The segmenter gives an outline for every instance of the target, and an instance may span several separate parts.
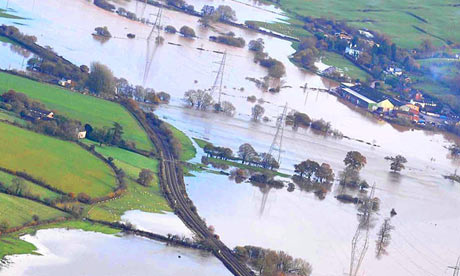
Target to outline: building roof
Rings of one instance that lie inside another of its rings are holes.
[[[382,101],[377,104],[379,107],[386,108],[394,108],[394,106],[392,102],[390,100],[386,99]]]
[[[364,96],[353,90],[349,88],[343,88],[344,91],[358,98],[359,99],[364,101],[368,103],[375,104],[376,102]]]

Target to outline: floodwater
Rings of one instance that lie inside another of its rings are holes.
[[[263,99],[267,117],[274,119],[287,101],[290,108],[304,112],[315,118],[323,118],[346,135],[379,145],[374,147],[352,140],[327,138],[302,129],[296,132],[286,128],[281,170],[292,174],[293,164],[308,158],[331,164],[337,174],[343,167],[342,161],[347,151],[358,150],[367,157],[368,163],[362,172],[362,178],[377,185],[376,195],[383,201],[371,239],[371,246],[363,267],[367,275],[445,275],[447,266],[454,264],[460,249],[459,185],[443,179],[442,175],[453,173],[459,164],[448,158],[447,147],[455,140],[449,136],[416,130],[412,131],[385,123],[327,93],[299,87],[307,83],[309,88],[330,88],[338,84],[300,69],[289,63],[288,56],[294,52],[288,42],[220,24],[216,26],[218,31],[232,31],[248,40],[264,38],[267,53],[285,63],[287,75],[283,80],[285,87],[278,95],[260,91],[246,77],[262,78],[266,73],[265,69],[252,62],[252,53],[244,49],[225,46],[208,41],[208,35],[215,35],[214,31],[200,28],[196,18],[167,10],[163,12],[165,25],[171,24],[178,29],[183,25],[192,25],[200,38],[195,40],[185,39],[178,35],[162,34],[167,41],[161,46],[146,42],[151,27],[137,22],[133,22],[102,10],[83,0],[40,0],[31,8],[28,0],[16,0],[9,3],[18,13],[28,18],[25,26],[18,26],[21,31],[37,36],[38,43],[51,46],[60,54],[77,64],[89,64],[93,61],[99,61],[110,66],[117,77],[123,77],[135,84],[140,84],[170,93],[173,97],[172,106],[161,107],[156,113],[191,136],[208,139],[217,145],[225,145],[236,151],[240,143],[249,142],[259,151],[268,151],[274,131],[273,123],[254,123],[249,120],[252,104],[246,101],[246,97],[252,95]],[[199,211],[229,246],[250,244],[282,250],[311,262],[314,268],[314,275],[341,275],[347,270],[350,252],[350,242],[357,223],[355,206],[339,203],[334,197],[334,191],[321,201],[311,194],[297,190],[291,193],[284,190],[262,190],[247,183],[235,184],[223,176],[200,174],[193,178],[187,178],[188,190]],[[212,50],[227,51],[228,55],[224,81],[225,85],[223,99],[231,101],[237,108],[238,114],[233,118],[179,108],[183,94],[188,89],[205,89],[212,86],[221,56]],[[392,207],[399,213],[391,220],[395,227],[387,255],[378,261],[373,255],[375,236],[382,219],[388,216]],[[406,170],[399,175],[390,174],[385,156],[402,154],[409,160]],[[104,44],[94,40],[91,34],[97,26],[107,26],[114,37]],[[136,39],[126,39],[126,33],[136,33]],[[13,24],[10,20],[0,18],[0,23]],[[11,67],[22,68],[19,61]],[[156,9],[151,7],[149,13],[156,13]],[[196,47],[202,47],[207,51],[198,51]],[[183,46],[170,45],[169,41]]]
[[[457,167],[456,163],[446,158],[447,150],[442,147],[446,140],[439,134],[428,136],[420,130],[400,133],[403,142],[407,135],[426,145],[423,149],[404,153],[408,160],[407,168],[399,176],[389,172],[389,163],[384,160],[385,156],[394,155],[405,146],[410,148],[414,145],[401,145],[395,142],[385,143],[380,147],[374,147],[355,141],[326,138],[306,130],[292,131],[288,126],[285,130],[281,163],[282,171],[293,174],[293,164],[309,158],[317,161],[330,163],[336,174],[345,167],[342,162],[348,150],[358,150],[367,157],[367,165],[360,175],[371,184],[377,184],[376,194],[381,200],[381,208],[376,216],[375,227],[371,230],[370,245],[362,270],[366,275],[444,275],[447,266],[455,263],[460,249],[460,216],[458,212],[460,205],[460,185],[443,179],[442,175],[451,172]],[[325,200],[319,200],[313,194],[298,190],[289,193],[286,188],[280,190],[255,187],[248,183],[237,184],[225,176],[197,172],[195,177],[186,178],[188,192],[199,212],[229,246],[244,245],[254,245],[285,251],[294,256],[306,259],[313,265],[315,275],[342,275],[348,270],[351,242],[357,223],[357,211],[354,205],[343,204],[335,199],[338,187],[334,186]],[[189,136],[206,139],[218,145],[224,145],[236,151],[240,143],[249,142],[260,152],[269,150],[275,129],[270,125],[257,124],[243,120],[168,106],[164,106],[156,111],[159,116],[186,132]],[[392,207],[399,213],[390,222],[395,226],[387,255],[380,259],[376,259],[374,246],[378,230],[384,218],[389,217]],[[435,162],[430,161],[431,156],[435,158]]]
[[[166,236],[169,234],[187,237],[192,239],[193,234],[179,218],[175,214],[170,212],[160,213],[150,213],[137,210],[126,211],[121,218],[122,221],[129,222],[135,225],[136,229],[147,231],[158,234]]]
[[[214,6],[216,8],[221,5],[226,5],[231,7],[235,11],[237,23],[243,23],[248,20],[254,20],[266,22],[282,22],[287,19],[282,10],[272,5],[267,5],[257,1],[245,0],[188,0],[186,4],[193,5],[195,10],[199,12],[206,5]],[[141,18],[148,18],[151,14],[156,16],[156,9],[139,1],[131,0],[133,1],[119,0],[117,1],[113,1],[114,4],[121,6],[136,13]],[[164,0],[159,2],[165,2]]]
[[[100,275],[138,276],[151,275],[231,275],[220,261],[213,256],[203,252],[182,248],[171,247],[158,242],[134,236],[116,236],[78,230],[50,229],[46,230],[39,230],[34,236],[28,235],[22,238],[36,245],[41,256],[33,255],[17,255],[9,257],[11,263],[0,271],[1,276],[23,276]]]

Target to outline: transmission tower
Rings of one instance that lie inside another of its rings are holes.
[[[144,70],[143,85],[145,86],[149,72],[150,72],[151,64],[152,64],[154,55],[156,51],[156,47],[150,54],[151,50],[150,44],[153,34],[154,36],[155,30],[157,31],[156,42],[159,43],[159,39],[161,30],[162,8],[163,7],[160,7],[156,16],[155,21],[153,25],[148,37],[147,38],[146,64]]]
[[[210,93],[212,97],[217,89],[218,91],[218,101],[219,109],[221,104],[221,99],[223,84],[223,77],[225,69],[227,53],[225,51],[220,62],[218,62],[219,66],[219,70],[216,72],[217,74],[210,92]]]
[[[284,133],[284,127],[285,127],[288,104],[286,103],[283,110],[282,114],[277,118],[275,135],[271,145],[268,153],[264,158],[263,163],[267,165],[267,163],[271,157],[275,158],[274,154],[277,153],[276,161],[280,164],[280,161],[282,149],[282,144]]]
[[[453,270],[453,276],[459,276],[460,270],[460,256],[457,260],[457,262],[455,266],[448,266],[448,268]]]
[[[372,213],[374,205],[374,201],[375,189],[375,182],[368,197],[368,198],[364,200],[361,218],[354,236],[352,240],[351,257],[350,261],[350,265],[349,276],[354,276],[358,275],[360,267],[363,261],[368,249],[369,245],[370,223]]]
[[[163,9],[162,6],[160,6],[156,16],[155,17],[155,21],[152,27],[152,29],[148,36],[147,40],[150,40],[152,37],[156,29],[157,36],[156,37],[158,42],[158,39],[160,35],[161,31],[161,27],[162,13]]]

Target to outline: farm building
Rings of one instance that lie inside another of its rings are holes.
[[[367,109],[371,106],[376,104],[376,102],[357,92],[347,87],[343,87],[340,91],[342,97],[351,102],[359,106]]]

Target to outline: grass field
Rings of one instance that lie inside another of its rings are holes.
[[[23,181],[30,193],[34,195],[38,195],[40,198],[42,200],[46,198],[53,199],[60,197],[60,195],[54,192],[42,187],[23,179]],[[12,184],[12,180],[17,177],[16,176],[8,174],[4,172],[0,171],[0,182],[1,182],[7,187],[11,186]]]
[[[44,179],[49,184],[65,192],[72,192],[77,193],[84,192],[91,196],[102,196],[107,194],[112,191],[116,184],[114,172],[105,163],[75,144],[42,135],[3,123],[0,123],[0,151],[3,155],[0,159],[0,166],[17,171],[25,171],[35,177]]]
[[[18,123],[22,125],[26,125],[26,121],[25,121],[22,119],[17,117],[14,113],[1,109],[0,110],[0,120],[5,120],[14,123],[14,122]]]
[[[38,215],[40,220],[55,219],[55,218],[67,216],[67,214],[60,211],[38,203],[33,201],[9,195],[0,193],[0,221],[7,221],[10,227],[14,227],[23,225],[25,223],[33,221],[32,216],[34,215]]]
[[[3,93],[10,89],[27,94],[31,98],[40,101],[49,108],[69,117],[81,121],[83,124],[88,123],[96,127],[112,127],[114,122],[118,122],[123,128],[124,133],[123,138],[135,142],[138,148],[148,150],[154,149],[146,134],[133,117],[121,106],[115,103],[73,92],[54,86],[37,82],[24,78],[4,73],[0,73],[0,93]]]
[[[123,149],[106,146],[100,147],[92,141],[86,140],[85,143],[90,144],[95,144],[96,151],[107,157],[112,157],[117,167],[121,168],[127,173],[127,191],[122,197],[97,204],[91,207],[87,215],[93,219],[108,221],[119,221],[121,216],[125,212],[129,210],[139,210],[147,212],[154,212],[171,211],[168,205],[161,193],[157,178],[158,168],[158,160],[149,158]],[[150,187],[144,187],[134,181],[138,178],[139,172],[144,168],[153,171],[155,175]]]
[[[408,0],[368,1],[364,0],[346,1],[335,0],[321,1],[293,0],[282,0],[280,5],[288,14],[293,13],[304,16],[311,16],[317,18],[321,17],[334,18],[338,20],[344,20],[352,26],[359,28],[364,28],[381,32],[390,36],[400,47],[409,48],[417,47],[425,39],[431,39],[435,44],[440,45],[444,43],[444,40],[450,40],[456,42],[460,42],[460,32],[457,31],[457,27],[460,23],[460,18],[458,15],[458,7],[454,7],[458,2],[451,0],[444,1],[432,0]],[[419,28],[425,31],[426,33],[416,29],[415,27]]]
[[[359,79],[363,81],[371,77],[369,74],[356,66],[351,62],[342,56],[336,53],[332,52],[323,51],[322,54],[322,62],[327,65],[336,67],[342,69],[344,73],[354,80]]]
[[[8,38],[0,35],[0,42],[8,43],[13,44],[15,44],[15,42],[14,42]]]
[[[187,161],[195,157],[196,155],[196,150],[192,142],[187,135],[178,129],[173,126],[169,124],[168,123],[168,127],[172,130],[174,137],[178,140],[181,145],[182,149],[180,156],[180,160],[183,161]]]

